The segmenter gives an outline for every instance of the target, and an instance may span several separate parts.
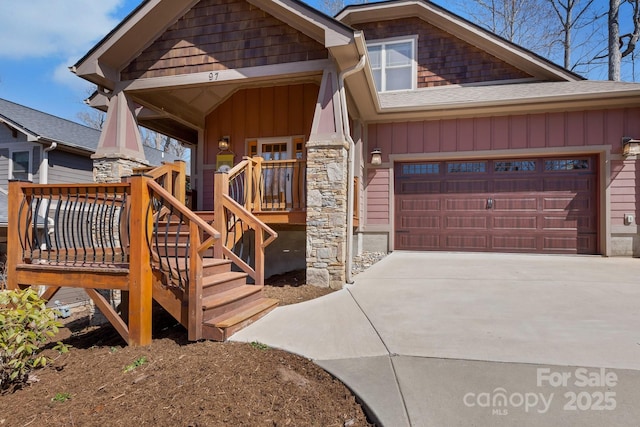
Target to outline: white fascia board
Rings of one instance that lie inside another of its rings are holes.
[[[348,44],[353,42],[354,35],[352,30],[340,22],[312,8],[300,3],[287,0],[247,0],[248,2],[270,14],[278,19],[302,32],[308,36],[314,39],[328,48]]]

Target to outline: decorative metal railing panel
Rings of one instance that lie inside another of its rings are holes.
[[[152,219],[151,235],[146,238],[150,244],[152,259],[157,267],[171,279],[165,285],[172,286],[176,285],[184,290],[188,284],[189,270],[188,256],[191,244],[188,221],[185,216],[163,197],[152,192],[149,205],[150,215],[146,216]]]
[[[213,257],[213,244],[220,237],[220,233],[187,208],[160,185],[153,181],[148,181],[149,193],[149,202],[147,218],[152,224],[147,224],[146,228],[149,233],[147,237],[154,267],[166,274],[168,279],[166,285],[186,290],[188,286],[201,273],[194,270],[202,267],[202,258],[207,256]]]
[[[127,206],[129,191],[128,184],[98,185],[60,185],[55,187],[35,184],[22,184],[22,198],[18,211],[20,220],[17,224],[20,239],[23,261],[32,263],[65,264],[79,265],[124,264],[128,263],[128,256],[125,249],[129,239],[128,218],[129,212]]]
[[[251,211],[273,212],[278,211],[302,211],[306,209],[306,162],[302,160],[283,160],[267,161],[260,158],[246,158],[229,172],[229,184],[228,195],[236,202]]]
[[[305,161],[297,160],[280,160],[276,161],[263,161],[261,166],[260,181],[257,186],[260,196],[260,210],[265,211],[280,211],[303,210],[306,208],[305,194],[306,190],[306,165]]]

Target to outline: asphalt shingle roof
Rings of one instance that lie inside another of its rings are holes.
[[[12,102],[0,98],[0,117],[27,132],[36,136],[70,147],[83,149],[90,153],[94,153],[98,145],[101,132],[93,128],[83,125]],[[178,160],[176,156],[147,146],[143,146],[146,159],[151,165],[159,165],[163,162],[172,162]]]
[[[603,81],[576,81],[574,82],[542,82],[494,85],[472,86],[451,86],[432,88],[427,88],[410,91],[379,93],[380,101],[382,109],[410,109],[453,107],[478,103],[505,103],[511,101],[533,101],[554,98],[561,99],[576,96],[587,96],[596,97],[600,95],[605,95],[609,96],[616,93],[635,92],[640,95],[640,84],[634,83]]]
[[[86,151],[88,156],[95,152],[99,142],[101,131],[58,117],[0,98],[0,119],[5,121],[29,134],[39,137],[47,141],[56,142],[61,145]],[[161,151],[151,147],[143,146],[146,159],[153,167],[165,162],[173,162],[178,159],[175,155]],[[7,224],[7,196],[0,190],[0,224]]]

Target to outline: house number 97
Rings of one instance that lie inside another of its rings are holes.
[[[209,74],[209,81],[214,81],[218,80],[219,73],[218,72],[212,73],[214,72],[210,73]]]

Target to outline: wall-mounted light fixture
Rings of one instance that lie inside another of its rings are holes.
[[[230,145],[230,137],[228,136],[222,136],[218,142],[218,144],[219,150],[224,151],[228,150]]]
[[[371,164],[376,166],[381,164],[382,163],[381,152],[380,148],[375,148],[371,153]]]
[[[622,141],[623,151],[622,153],[624,157],[626,157],[640,154],[640,140],[629,137],[622,137]]]

